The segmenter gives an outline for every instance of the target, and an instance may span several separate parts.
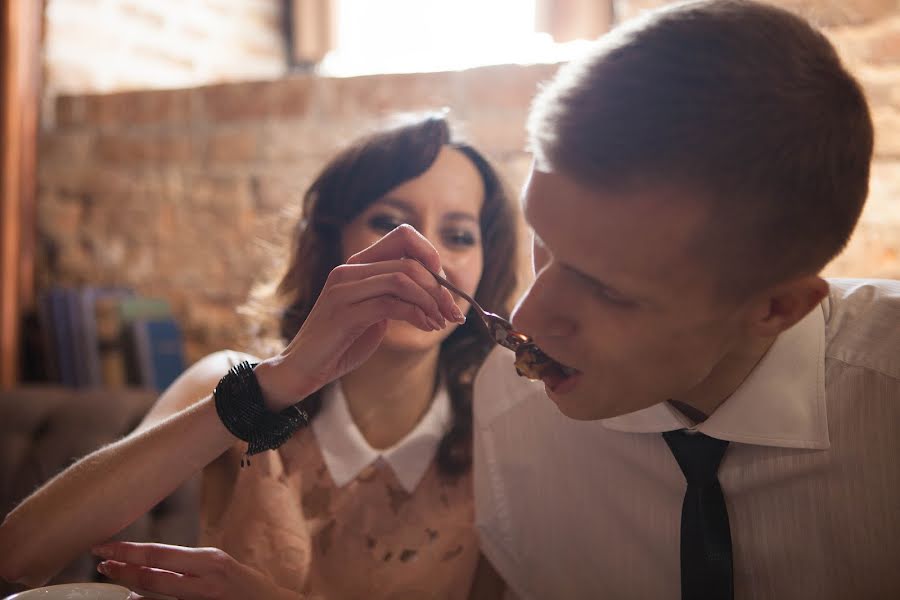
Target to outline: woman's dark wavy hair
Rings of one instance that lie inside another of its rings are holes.
[[[441,149],[446,146],[462,152],[478,170],[484,184],[484,196],[480,219],[484,271],[475,295],[476,302],[495,311],[506,312],[516,284],[516,221],[506,189],[496,171],[482,154],[456,137],[444,116],[428,116],[369,135],[340,152],[321,172],[304,195],[301,216],[293,236],[291,260],[275,292],[287,304],[280,317],[280,335],[286,341],[293,339],[314,306],[331,270],[342,263],[341,230],[374,202],[398,186],[423,174],[435,161]],[[447,475],[458,475],[468,471],[472,460],[472,385],[474,376],[493,344],[476,314],[470,309],[467,320],[441,343],[439,367],[447,387],[453,411],[453,424],[439,444],[437,460],[440,471]],[[313,419],[321,407],[321,393],[316,393],[304,402]]]

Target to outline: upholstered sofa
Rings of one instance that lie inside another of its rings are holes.
[[[136,427],[155,399],[155,392],[136,389],[111,390],[103,389],[77,390],[59,387],[23,387],[0,393],[0,518],[4,517],[14,506],[43,483],[79,458],[104,445],[120,438]],[[119,535],[121,539],[191,545],[195,543],[198,525],[197,508],[199,478],[195,478],[183,485]],[[96,560],[86,552],[54,578],[53,583],[102,580],[95,569]],[[21,588],[0,580],[0,598]]]

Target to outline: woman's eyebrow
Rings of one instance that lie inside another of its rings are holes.
[[[372,204],[385,204],[391,206],[407,213],[411,214],[416,212],[411,204],[403,200],[391,197],[385,197],[378,200]]]
[[[444,215],[445,220],[465,221],[469,221],[477,224],[479,220],[476,216],[470,213],[459,211],[453,211],[455,212],[450,212]]]

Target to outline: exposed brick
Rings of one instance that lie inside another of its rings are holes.
[[[207,141],[205,157],[207,164],[242,162],[252,162],[258,157],[260,131],[258,127],[241,127],[212,132]]]
[[[466,114],[476,114],[493,110],[514,111],[519,115],[528,109],[540,83],[551,79],[560,66],[553,63],[527,66],[509,65],[474,68],[458,73]]]
[[[267,163],[304,163],[311,159],[315,162],[324,162],[323,157],[329,157],[354,140],[375,129],[380,119],[366,115],[362,118],[349,117],[340,119],[298,119],[282,120],[263,124],[260,128],[261,139],[260,158]]]
[[[55,103],[55,122],[57,127],[62,128],[80,125],[84,123],[86,118],[86,99],[82,96],[57,96]]]
[[[250,180],[250,191],[255,210],[262,213],[276,213],[280,214],[291,207],[299,208],[302,204],[302,197],[310,182],[307,177],[303,177],[295,172],[288,175],[282,175],[264,174],[252,176]]]
[[[672,3],[672,0],[614,0],[613,3],[615,21],[620,22],[632,18],[646,11]]]
[[[91,160],[95,138],[92,131],[61,131],[52,135],[42,135],[39,140],[39,154],[43,160],[71,164],[83,164]]]
[[[499,159],[511,154],[518,154],[524,152],[527,140],[525,124],[527,117],[527,107],[519,107],[501,114],[486,111],[472,114],[461,123],[464,132],[474,145],[488,154],[495,159]]]
[[[317,82],[315,100],[316,114],[330,118],[357,118],[362,115],[378,116],[398,112],[414,112],[440,109],[446,106],[459,106],[454,73],[413,73],[343,78],[322,79]]]
[[[774,0],[770,2],[804,16],[818,26],[827,27],[864,24],[895,14],[897,7],[896,0],[862,0],[842,1],[820,0]]]
[[[854,0],[850,1],[836,0],[767,0],[772,4],[780,6],[803,16],[820,26],[857,25],[874,21],[894,14],[897,9],[896,0]],[[631,18],[647,10],[671,4],[673,0],[614,0],[615,16],[619,21]]]
[[[132,132],[118,131],[114,133],[104,133],[99,136],[96,143],[97,155],[101,160],[116,164],[165,163],[183,163],[191,161],[195,155],[194,150],[195,144],[189,131],[183,131],[167,133],[147,132]]]
[[[861,222],[895,226],[900,228],[900,161],[877,161],[873,164],[870,185],[869,196],[863,213],[861,217]]]
[[[875,223],[860,223],[846,249],[823,271],[827,277],[851,277],[900,279],[900,225],[883,225]]]
[[[885,108],[877,106],[872,106],[872,117],[876,132],[875,145],[875,150],[876,156],[883,157],[900,157],[900,111],[894,109],[890,107]]]
[[[193,92],[199,104],[198,109],[201,116],[213,122],[252,120],[300,116],[307,113],[313,81],[310,77],[301,76],[266,82],[254,82],[216,85],[197,89]]]
[[[188,175],[186,179],[187,194],[183,202],[185,210],[203,210],[210,211],[215,214],[223,214],[232,219],[236,219],[236,215],[252,206],[247,181],[240,177],[233,175],[213,175],[205,173],[194,173]]]
[[[157,91],[125,92],[101,95],[84,96],[83,119],[77,123],[96,126],[107,129],[118,126],[182,124],[190,121],[192,117],[192,90],[162,90]]]
[[[875,66],[888,66],[900,63],[900,17],[875,28],[861,39],[861,47],[859,51],[863,60]]]
[[[59,240],[71,240],[77,237],[82,222],[83,208],[80,202],[70,199],[64,199],[52,194],[42,194],[38,197],[37,212],[37,219],[41,235],[49,236]]]

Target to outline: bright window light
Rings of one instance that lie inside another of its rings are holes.
[[[549,35],[535,32],[535,0],[336,0],[336,49],[327,55],[318,68],[323,75],[347,76],[380,73],[417,72],[456,70],[491,64],[526,64],[566,60],[576,49],[577,43],[556,44]]]

